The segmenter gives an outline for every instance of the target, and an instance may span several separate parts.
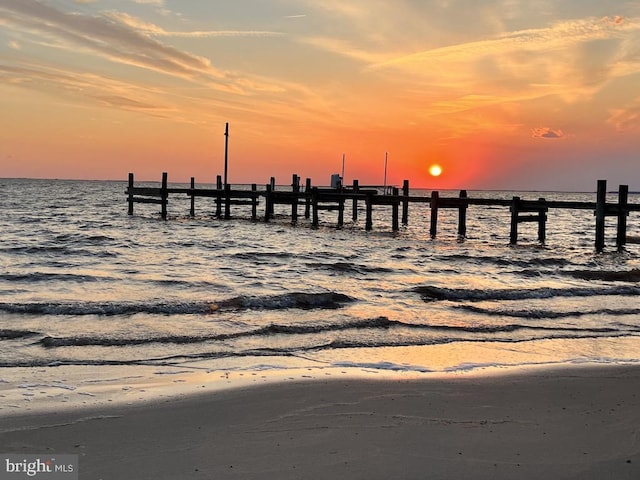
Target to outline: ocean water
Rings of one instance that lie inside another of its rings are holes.
[[[290,207],[278,206],[272,222],[250,221],[250,207],[234,207],[231,221],[214,218],[215,207],[212,199],[196,198],[196,217],[190,218],[187,196],[171,196],[168,221],[159,219],[159,206],[135,204],[135,215],[128,217],[124,182],[0,179],[0,400],[5,412],[20,409],[38,400],[66,402],[100,396],[109,389],[140,392],[156,381],[193,386],[186,378],[194,371],[214,378],[265,378],[272,374],[313,376],[358,373],[406,376],[540,365],[640,363],[640,245],[630,244],[622,252],[615,249],[615,219],[609,220],[605,253],[594,251],[594,219],[592,211],[550,210],[545,245],[538,244],[536,224],[521,224],[518,246],[509,245],[509,212],[507,207],[469,207],[467,239],[457,238],[457,211],[440,210],[438,238],[430,239],[428,205],[411,204],[408,224],[391,233],[390,207],[374,207],[374,230],[365,232],[363,211],[355,224],[346,213],[344,228],[335,228],[337,212],[322,212],[317,230],[301,216],[297,226],[290,225]],[[470,197],[485,197],[595,201],[595,193],[468,192]],[[640,235],[640,213],[629,216],[629,235]],[[640,203],[639,195],[629,196],[632,203]],[[412,191],[428,197],[429,191]]]

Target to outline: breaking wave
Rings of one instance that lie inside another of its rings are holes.
[[[553,288],[509,289],[476,289],[450,288],[430,286],[418,286],[412,290],[419,294],[425,302],[440,301],[446,300],[451,301],[494,301],[536,299],[544,299],[556,297],[579,297],[602,296],[631,296],[640,294],[640,287],[632,286],[598,287]]]
[[[61,302],[23,303],[0,303],[0,311],[15,314],[48,315],[66,315],[71,316],[94,315],[110,316],[119,315],[130,315],[142,313],[161,315],[190,314],[210,314],[220,311],[257,309],[262,310],[299,309],[335,309],[340,308],[346,303],[356,300],[344,294],[333,292],[311,293],[294,292],[280,295],[262,296],[241,296],[215,302]]]

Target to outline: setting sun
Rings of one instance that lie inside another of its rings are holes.
[[[441,175],[442,173],[442,168],[441,166],[437,164],[434,164],[429,167],[429,171],[430,175],[436,177]]]

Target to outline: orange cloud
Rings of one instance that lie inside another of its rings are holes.
[[[537,138],[556,139],[566,137],[562,130],[549,128],[550,127],[542,127],[540,128],[534,128],[532,132],[532,137]]]

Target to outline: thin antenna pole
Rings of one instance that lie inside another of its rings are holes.
[[[344,180],[345,162],[345,155],[343,152],[342,161],[342,169],[341,180],[344,185]]]
[[[388,152],[385,152],[385,156],[384,175],[384,189],[386,193],[387,179],[387,168],[388,156]]]
[[[224,168],[224,184],[225,190],[227,186],[228,164],[228,150],[229,128],[229,124],[227,121],[225,129],[225,147]]]

